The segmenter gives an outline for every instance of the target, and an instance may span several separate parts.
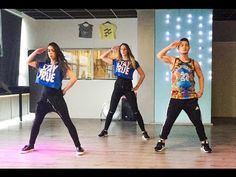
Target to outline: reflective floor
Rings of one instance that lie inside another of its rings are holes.
[[[0,164],[1,168],[15,168],[19,169],[26,168],[47,168],[90,169],[134,169],[147,169],[198,168],[203,169],[222,168],[236,168],[236,120],[215,118],[213,122],[213,126],[205,126],[206,133],[212,146],[213,153],[204,153],[200,151],[200,144],[194,126],[188,125],[175,125],[172,129],[170,134],[164,151],[158,153],[154,151],[161,125],[151,124],[146,125],[146,129],[151,137],[149,141],[143,141],[141,137],[141,132],[136,122],[117,120],[112,122],[108,132],[110,136],[101,138],[98,135],[102,129],[105,122],[98,119],[72,119],[77,129],[81,143],[86,152],[83,156],[76,156],[74,144],[65,126],[59,118],[46,118],[42,124],[35,146],[36,151],[25,154],[18,153],[22,147],[27,144],[33,119],[5,127],[0,129]]]

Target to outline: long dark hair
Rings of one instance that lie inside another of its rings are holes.
[[[57,59],[58,64],[62,71],[63,78],[65,77],[70,64],[68,62],[65,58],[63,53],[62,52],[60,48],[55,42],[52,42],[47,45],[50,46],[55,50],[56,57],[56,61]],[[48,52],[47,55],[47,56],[49,60]]]
[[[131,50],[128,44],[124,43],[122,43],[121,45],[120,43],[118,54],[118,59],[121,60],[122,60],[122,56],[120,50],[121,46],[123,46],[123,44],[126,48],[128,52],[128,55],[129,61],[132,66],[132,67],[136,69],[136,64],[134,55],[133,55]]]

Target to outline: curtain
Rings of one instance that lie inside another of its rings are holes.
[[[11,86],[18,86],[19,65],[20,49],[21,29],[21,25],[22,21],[21,17],[19,17],[11,13],[1,9],[2,34],[2,42],[3,56],[0,57],[0,81],[4,82],[6,85]]]

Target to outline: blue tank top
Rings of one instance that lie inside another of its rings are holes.
[[[58,65],[51,65],[50,63],[46,62],[39,62],[38,64],[38,68],[37,72],[36,79],[35,83],[39,84],[43,86],[57,89],[61,89],[62,83],[62,72]]]
[[[120,60],[122,61],[120,61],[116,59],[113,60],[114,70],[114,74],[115,76],[124,78],[128,79],[133,80],[133,74],[135,70],[136,69],[141,66],[139,64],[136,60],[136,68],[131,67],[133,66],[131,65],[130,65],[128,61]]]

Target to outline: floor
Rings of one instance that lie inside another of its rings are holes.
[[[28,142],[33,116],[26,120],[23,116],[23,122],[19,122],[15,125],[11,125],[0,129],[1,148],[0,151],[0,165],[2,169],[62,169],[154,169],[222,169],[234,169],[236,166],[236,120],[228,119],[214,119],[213,125],[205,126],[205,130],[213,150],[213,153],[205,153],[200,151],[200,143],[193,125],[174,125],[166,143],[166,149],[161,152],[155,152],[154,147],[156,144],[161,125],[151,124],[147,124],[146,128],[152,138],[147,141],[143,141],[141,137],[141,132],[135,121],[124,121],[120,120],[112,121],[109,131],[109,136],[101,138],[97,136],[104,126],[105,121],[98,119],[72,119],[77,129],[81,143],[86,152],[83,156],[76,156],[75,149],[71,138],[65,126],[59,118],[46,118],[41,126],[40,132],[35,145],[36,151],[25,154],[20,154],[19,151]]]

